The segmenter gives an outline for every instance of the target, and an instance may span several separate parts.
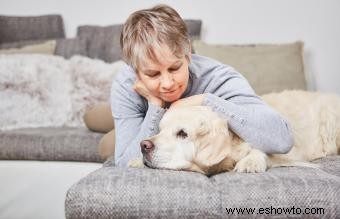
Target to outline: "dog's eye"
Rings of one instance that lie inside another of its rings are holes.
[[[181,130],[177,132],[176,136],[180,138],[184,138],[183,139],[189,136],[188,135],[182,128]]]

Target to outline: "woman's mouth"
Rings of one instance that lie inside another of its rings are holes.
[[[162,92],[163,95],[168,96],[175,94],[177,91],[178,90],[175,90],[167,92]]]
[[[166,101],[167,102],[171,102],[175,101],[180,97],[181,93],[181,87],[177,87],[179,88],[172,90],[168,92],[161,92],[160,94],[162,99]]]

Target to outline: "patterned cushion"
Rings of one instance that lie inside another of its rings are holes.
[[[63,20],[60,15],[46,15],[42,16],[0,16],[0,44],[3,43],[20,41],[31,40],[47,39],[64,38],[65,36],[64,31]]]
[[[77,36],[83,39],[87,40],[87,49],[88,49],[87,53],[90,58],[94,58],[101,59],[107,62],[113,62],[121,59],[120,40],[120,36],[122,25],[113,25],[104,27],[87,25],[85,26],[79,26],[77,32]]]
[[[0,159],[9,160],[37,160],[60,161],[77,161],[98,162],[102,162],[97,150],[98,144],[103,134],[88,131],[86,128],[68,128],[65,127],[61,128],[31,128],[0,131]]]
[[[77,36],[87,40],[88,57],[93,58],[101,59],[107,62],[111,62],[116,61],[121,59],[120,38],[121,31],[123,26],[122,24],[116,24],[118,25],[104,26],[106,27],[89,25],[79,26],[77,32]],[[188,28],[189,35],[194,39],[200,39],[201,25],[202,24],[201,20],[188,20],[190,19],[184,21]]]
[[[227,218],[231,216],[238,218],[254,218],[259,216],[255,214],[239,214],[228,215],[226,208],[263,208],[281,208],[285,207],[290,208],[295,207],[303,210],[307,208],[324,208],[324,214],[314,215],[304,215],[304,218],[320,217],[325,218],[335,218],[340,217],[340,207],[338,197],[340,197],[340,178],[339,174],[340,164],[340,155],[317,160],[316,163],[320,163],[321,169],[298,167],[275,168],[260,174],[224,173],[213,176],[209,178],[201,174],[192,172],[130,168],[124,169],[112,166],[103,167],[84,178],[70,188],[67,194],[65,205],[66,209],[66,218],[182,218]],[[276,217],[292,217],[301,215],[291,215],[277,214]],[[275,216],[266,214],[262,216]]]
[[[192,39],[196,39],[196,40],[201,38],[201,30],[202,22],[201,20],[189,19],[185,19],[184,21],[187,27],[189,35]]]
[[[78,55],[87,56],[87,43],[85,39],[77,38],[69,38],[67,39],[58,39],[56,40],[56,44],[55,55],[58,55],[68,59],[75,55]]]

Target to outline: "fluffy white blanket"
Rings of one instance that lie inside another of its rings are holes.
[[[80,126],[84,126],[83,119],[83,115],[86,109],[100,102],[109,102],[110,90],[111,84],[114,77],[125,64],[121,61],[109,64],[102,61],[80,56],[75,56],[68,60],[61,57],[49,55],[0,55],[0,130],[28,127],[39,127]]]

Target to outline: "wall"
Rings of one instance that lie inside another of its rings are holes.
[[[160,2],[168,4],[177,9],[183,18],[198,18],[203,20],[202,40],[212,43],[230,43],[234,44],[253,43],[283,43],[301,40],[305,42],[305,64],[308,75],[310,88],[324,91],[335,92],[340,95],[340,1],[336,0],[230,0],[212,0],[208,1],[182,0],[165,1],[143,0],[103,0],[99,1],[71,0],[0,0],[0,15],[36,15],[52,13],[62,14],[65,24],[67,37],[75,36],[77,26],[83,24],[107,25],[124,22],[128,15],[135,10],[152,6]]]

